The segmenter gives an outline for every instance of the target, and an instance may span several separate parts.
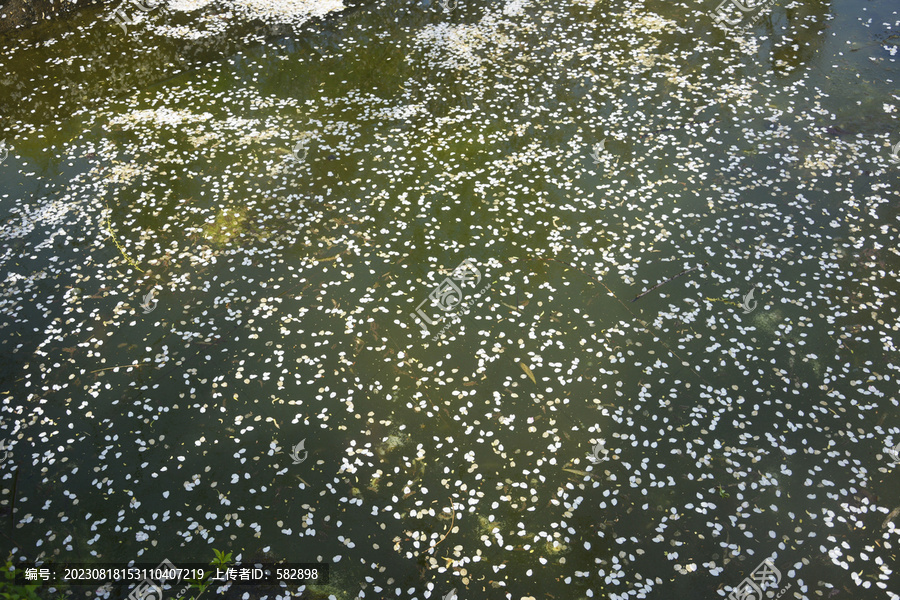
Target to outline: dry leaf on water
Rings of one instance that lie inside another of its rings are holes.
[[[524,363],[520,361],[520,365],[526,374],[531,380],[532,382],[536,384],[536,379],[533,373],[529,367]]]

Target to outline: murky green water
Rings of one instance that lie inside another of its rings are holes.
[[[302,26],[255,20],[229,4],[152,10],[126,32],[94,10],[5,39],[0,97],[8,155],[0,166],[2,212],[2,435],[9,453],[0,468],[1,546],[23,562],[207,562],[218,548],[244,560],[330,561],[330,586],[288,590],[301,598],[461,598],[725,598],[767,557],[778,568],[784,598],[897,598],[900,486],[889,449],[900,443],[897,376],[898,163],[897,13],[888,2],[776,6],[744,37],[713,25],[714,4],[576,2],[558,4],[461,2],[448,14],[426,4],[381,2]],[[127,597],[128,586],[69,588],[72,597]],[[226,597],[274,598],[289,591],[234,587]],[[308,455],[297,465],[290,453],[301,440]]]

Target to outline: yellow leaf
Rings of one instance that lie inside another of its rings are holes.
[[[519,363],[522,368],[527,376],[532,380],[532,382],[536,384],[536,379],[533,373],[529,367],[524,363],[521,362]]]

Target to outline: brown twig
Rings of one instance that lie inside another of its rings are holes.
[[[111,369],[120,368],[124,368],[129,367],[138,368],[146,365],[148,363],[142,363],[144,364],[139,364],[121,365],[103,368],[91,372],[91,374]]]
[[[687,269],[664,281],[656,285],[644,292],[635,297],[631,302],[634,302],[658,288],[663,285],[670,282],[675,279],[679,277],[697,269],[702,265],[698,265],[693,268]]]
[[[429,552],[446,539],[446,538],[452,530],[454,526],[455,520],[455,502],[453,502],[451,497],[451,523],[450,527],[441,539],[430,547],[426,552]]]

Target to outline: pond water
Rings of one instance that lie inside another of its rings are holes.
[[[208,563],[218,549],[241,561],[329,562],[327,586],[214,586],[203,595],[234,598],[756,598],[744,583],[766,558],[779,574],[757,584],[782,598],[899,599],[900,508],[898,370],[900,108],[897,5],[885,0],[760,6],[736,26],[735,5],[715,24],[717,3],[487,1],[338,3],[227,0],[126,9],[134,23],[117,25],[111,5],[6,36],[0,56],[2,267],[0,271],[0,441],[0,551],[17,563]],[[59,587],[69,597],[125,598],[134,585]]]

